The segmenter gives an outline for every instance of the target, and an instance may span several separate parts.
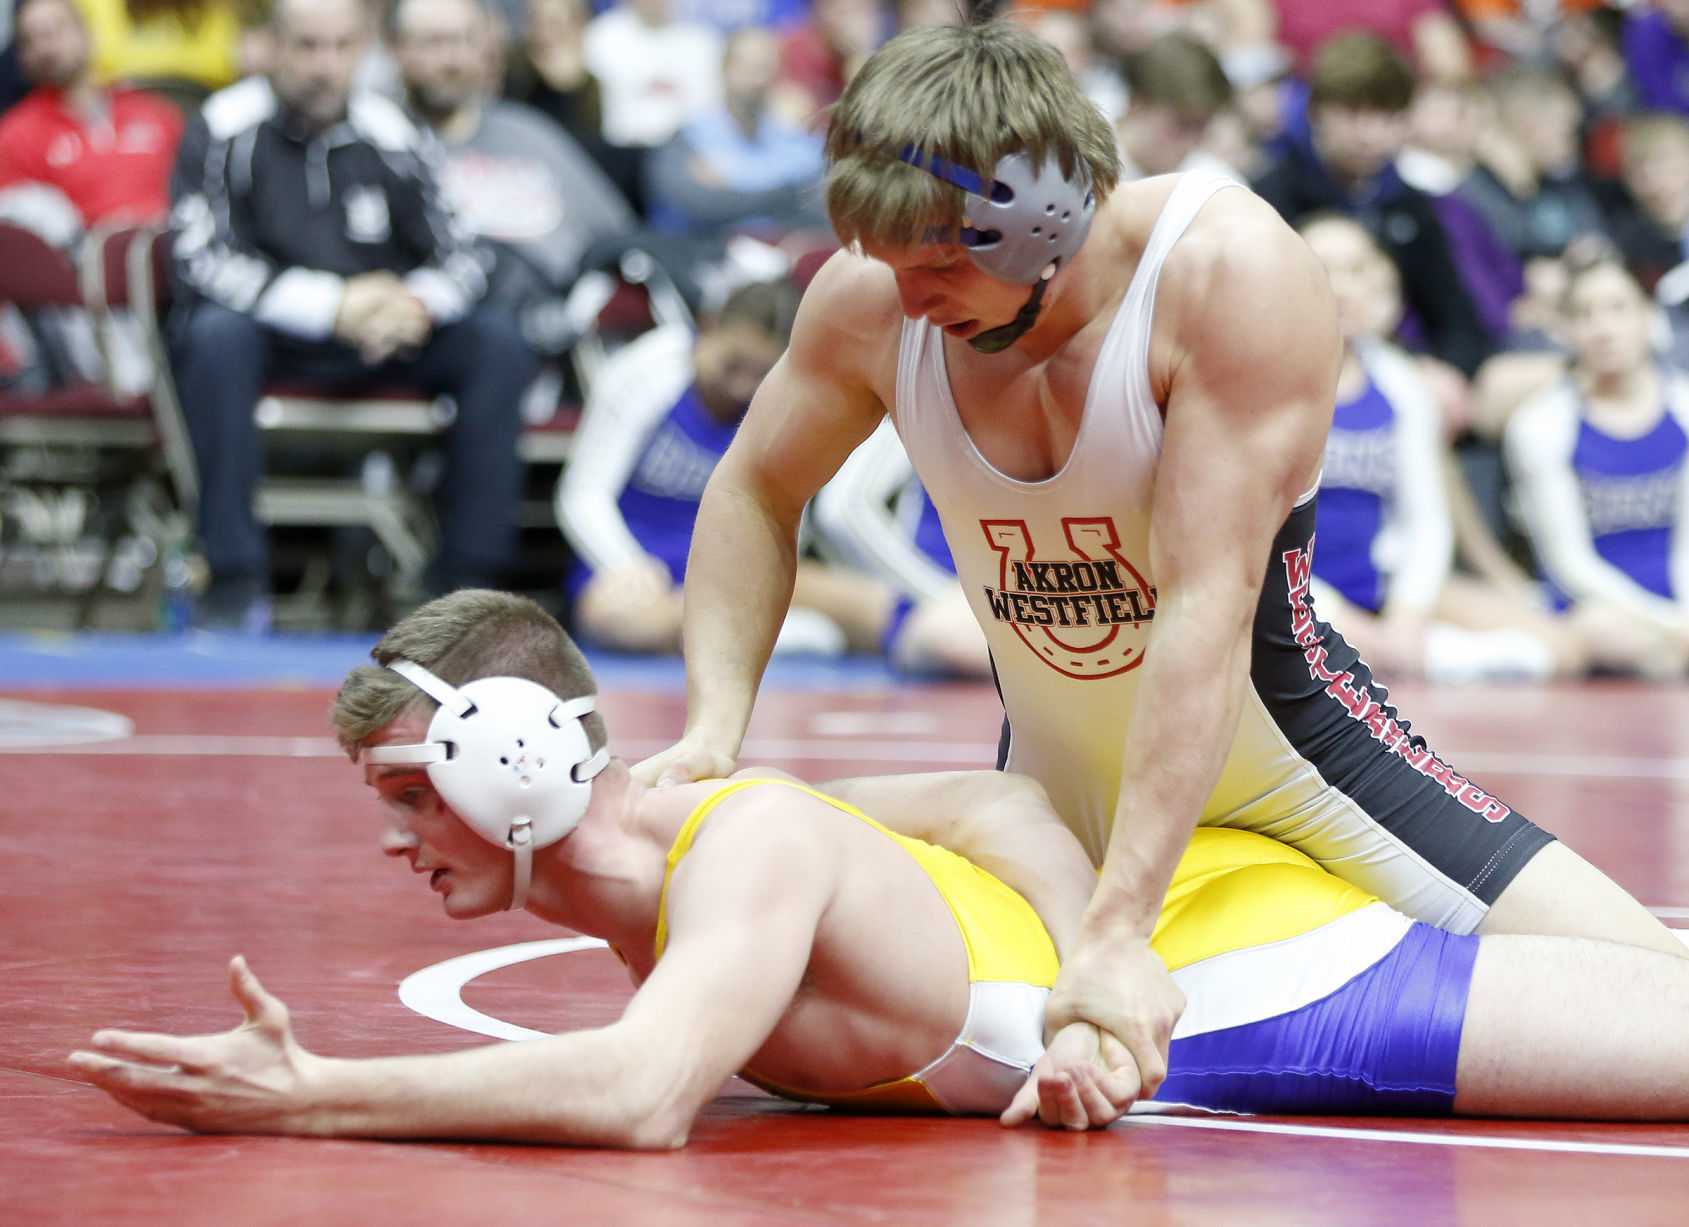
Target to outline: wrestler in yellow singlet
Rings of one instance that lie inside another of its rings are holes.
[[[1291,1087],[1304,1109],[1311,1089],[1337,1087],[1336,1106],[1357,1106],[1356,1088],[1377,1095],[1420,1096],[1397,1106],[1438,1108],[1452,1093],[1453,1069],[1470,955],[1430,961],[1404,941],[1412,931],[1420,944],[1449,938],[1475,950],[1476,938],[1459,938],[1416,924],[1293,849],[1248,831],[1199,827],[1172,880],[1151,944],[1187,995],[1187,1008],[1174,1034],[1172,1075],[1160,1098],[1247,1110],[1271,1110],[1261,1078]],[[715,806],[745,787],[774,783],[799,789],[872,826],[903,847],[922,867],[952,910],[967,949],[971,1000],[964,1030],[941,1059],[898,1080],[844,1093],[818,1093],[741,1071],[748,1080],[782,1097],[862,1107],[996,1113],[1004,1108],[1042,1051],[1043,1005],[1058,966],[1053,945],[1031,906],[997,879],[952,852],[890,831],[853,807],[789,781],[749,779],[725,784],[692,811],[669,851],[655,945],[659,957],[666,943],[667,881]],[[1375,1070],[1380,1046],[1398,1040],[1380,1016],[1405,993],[1427,997],[1428,1018],[1405,1021],[1428,1032],[1418,1047],[1431,1053],[1430,1068]],[[1326,1035],[1339,1019],[1354,1041],[1354,1054],[1331,1056]],[[1433,992],[1403,976],[1430,966],[1447,980]],[[1239,1072],[1252,1081],[1240,1105],[1235,1089],[1216,1086]],[[1179,1058],[1201,1050],[1201,1061]]]

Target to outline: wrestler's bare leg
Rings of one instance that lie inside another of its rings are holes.
[[[1685,958],[1689,950],[1658,920],[1612,880],[1560,842],[1548,844],[1528,862],[1490,908],[1476,930],[1481,934],[1528,934],[1579,937],[1640,947]]]
[[[1689,1015],[1689,962],[1649,951],[1565,938],[1498,936],[1483,939],[1474,968],[1457,1063],[1455,1110],[1462,1114],[1597,1119],[1689,1119],[1689,1033],[1682,1024]]]

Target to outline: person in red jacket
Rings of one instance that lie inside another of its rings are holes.
[[[0,119],[0,189],[29,181],[57,187],[70,201],[86,226],[161,221],[169,212],[168,182],[185,124],[179,112],[164,98],[127,87],[102,85],[92,74],[92,40],[81,13],[72,0],[21,0],[16,15],[15,33],[22,73],[34,88]]]

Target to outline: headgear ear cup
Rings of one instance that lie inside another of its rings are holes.
[[[523,907],[531,881],[532,852],[563,839],[583,817],[590,798],[592,778],[609,762],[606,748],[594,753],[581,719],[595,709],[591,695],[566,701],[536,682],[512,677],[480,678],[455,689],[415,662],[395,659],[389,666],[439,702],[423,744],[369,747],[361,755],[362,762],[425,765],[430,781],[443,801],[479,836],[514,852],[516,877],[510,908]]]
[[[1052,153],[1038,166],[1027,152],[1008,153],[998,161],[990,180],[911,144],[899,154],[900,159],[966,191],[969,195],[960,242],[976,266],[994,278],[1010,284],[1033,286],[1040,282],[1050,265],[1063,263],[1077,253],[1087,236],[1095,211],[1095,198],[1083,170],[1072,179],[1063,174],[1058,160]]]

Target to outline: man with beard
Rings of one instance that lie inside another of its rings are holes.
[[[478,0],[401,0],[390,13],[391,39],[411,111],[446,147],[440,187],[454,214],[468,230],[489,244],[495,256],[492,297],[521,309],[569,290],[587,252],[631,231],[635,221],[625,200],[573,138],[540,113],[519,103],[490,99],[492,33],[487,13]]]
[[[446,435],[439,493],[440,547],[426,581],[436,592],[499,578],[514,549],[521,467],[517,452],[520,397],[534,375],[534,361],[509,313],[479,303],[486,287],[486,256],[454,221],[439,195],[437,145],[392,103],[351,87],[368,35],[366,11],[357,0],[281,0],[272,8],[273,54],[269,71],[211,96],[183,143],[174,187],[175,271],[190,296],[173,321],[173,366],[201,472],[200,537],[212,578],[198,617],[203,625],[261,627],[267,612],[268,564],[265,537],[251,507],[264,456],[252,413],[264,384],[282,377],[348,394],[368,386],[401,386],[454,399],[457,415]]]

